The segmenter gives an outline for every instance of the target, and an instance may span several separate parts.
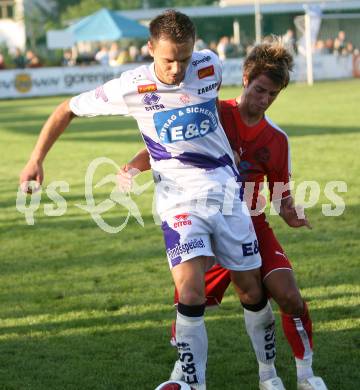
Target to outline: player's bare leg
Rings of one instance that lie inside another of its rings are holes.
[[[231,277],[244,310],[245,323],[247,332],[251,340],[259,365],[260,389],[267,390],[285,390],[281,380],[277,375],[274,363],[276,355],[275,340],[275,325],[274,316],[272,310],[262,286],[260,269],[256,269],[242,272],[237,272],[231,271]]]
[[[322,379],[314,376],[312,368],[312,357],[313,353],[312,346],[312,323],[306,303],[303,301],[295,280],[292,270],[286,269],[272,271],[264,280],[264,285],[274,299],[278,304],[281,310],[282,325],[285,334],[292,349],[295,358],[297,371],[298,387],[299,390],[325,390],[326,386]]]
[[[192,385],[195,389],[205,389],[205,375],[207,359],[207,353],[208,343],[204,320],[205,302],[205,283],[204,279],[207,257],[200,256],[179,264],[172,268],[172,274],[179,296],[179,300],[177,308],[176,329],[176,339],[180,362],[184,379],[188,383]]]

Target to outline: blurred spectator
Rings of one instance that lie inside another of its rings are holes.
[[[104,66],[110,65],[109,64],[109,53],[108,49],[104,44],[100,49],[95,55],[95,60],[100,64]]]
[[[90,52],[81,52],[80,54],[79,52],[76,58],[76,65],[91,65],[96,64],[95,57],[94,59],[94,54]]]
[[[345,31],[341,30],[338,33],[338,34],[334,41],[334,54],[338,55],[342,55],[343,50],[346,48],[346,44],[345,39],[346,39],[346,35]]]
[[[314,50],[314,54],[327,54],[326,48],[325,46],[325,42],[322,40],[318,40],[315,44]]]
[[[282,36],[282,41],[287,50],[293,55],[297,54],[296,53],[296,42],[294,32],[292,29],[288,29],[286,33]]]
[[[71,50],[66,50],[65,52],[64,50],[62,61],[61,59],[61,64],[64,66],[74,66],[76,63],[76,59],[73,58],[73,55]]]
[[[215,41],[211,41],[209,45],[209,49],[215,53],[216,54],[218,54],[217,49],[217,43]]]
[[[117,65],[117,61],[116,61],[119,54],[119,48],[117,43],[115,42],[111,44],[110,49],[108,55],[109,53],[109,63],[111,66],[115,66]]]
[[[36,68],[41,67],[43,66],[38,56],[35,55],[32,59],[30,63],[27,66],[27,67],[32,68]]]
[[[13,57],[13,61],[15,65],[16,68],[25,68],[26,64],[25,56],[23,54],[20,49],[17,48],[15,51],[15,56]]]
[[[27,50],[25,54],[25,63],[27,68],[29,64],[30,64],[33,59],[35,55],[32,50]]]
[[[194,45],[194,50],[196,51],[200,51],[206,49],[207,47],[206,43],[200,38],[197,38]]]
[[[145,44],[141,47],[140,51],[140,55],[141,61],[148,62],[148,61],[152,61],[152,58],[149,52],[148,46],[149,45]]]
[[[140,52],[137,46],[133,45],[131,45],[128,49],[130,58],[130,62],[136,62],[140,61],[141,55],[140,57]]]
[[[2,70],[6,68],[5,63],[4,57],[0,52],[0,70]]]
[[[332,54],[334,49],[334,40],[330,38],[329,38],[325,40],[325,53],[328,54]]]
[[[234,37],[231,37],[230,40],[227,50],[226,55],[227,58],[238,58],[243,54],[244,50],[241,44],[239,44],[235,43]]]
[[[216,49],[219,57],[222,61],[226,59],[230,48],[230,42],[229,37],[225,36],[224,36],[221,38],[220,39]]]
[[[34,68],[41,67],[42,65],[39,58],[32,50],[28,50],[26,53],[26,67],[30,68]]]
[[[121,64],[129,63],[131,62],[131,58],[128,49],[125,49],[121,51],[116,61],[118,65],[123,65]]]
[[[354,50],[354,48],[352,42],[347,42],[345,48],[342,53],[344,55],[348,55],[353,54]]]

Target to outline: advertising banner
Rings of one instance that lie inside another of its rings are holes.
[[[74,95],[95,88],[109,80],[120,76],[122,72],[140,65],[138,62],[137,64],[128,64],[117,67],[91,66],[60,67],[29,69],[5,70],[0,71],[0,99],[32,97],[39,96]],[[349,56],[321,55],[313,55],[313,62],[314,80],[350,78],[360,74],[360,56],[353,58]],[[223,62],[223,78],[222,85],[242,85],[242,72],[243,58],[238,59],[228,59]],[[304,56],[297,56],[295,59],[295,68],[291,78],[294,81],[306,81],[306,65]]]
[[[73,95],[95,88],[109,80],[120,76],[123,71],[134,68],[134,64],[129,64],[118,67],[84,66],[42,68],[30,69],[8,70],[0,71],[0,99],[7,98],[12,98],[42,96],[48,96],[66,94]]]

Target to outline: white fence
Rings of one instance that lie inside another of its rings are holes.
[[[64,94],[73,95],[96,87],[111,79],[119,76],[123,72],[140,64],[127,64],[118,67],[86,66],[41,68],[33,69],[4,70],[0,72],[0,99],[59,95]],[[313,64],[314,80],[351,78],[355,75],[360,76],[360,56],[353,59],[352,56],[339,57],[332,55],[321,55],[313,57]],[[227,59],[223,65],[223,81],[222,85],[242,85],[242,69],[243,59]],[[299,56],[295,58],[295,68],[292,77],[293,81],[306,81],[306,65],[304,57]]]

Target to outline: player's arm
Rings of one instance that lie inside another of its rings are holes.
[[[303,206],[296,206],[290,190],[291,165],[289,145],[287,137],[278,138],[277,144],[273,143],[268,145],[274,158],[267,166],[268,171],[267,176],[270,192],[270,198],[276,210],[288,226],[295,228],[305,226],[311,229],[311,226],[305,214]]]
[[[149,154],[146,148],[143,148],[135,154],[135,156],[124,166],[128,166],[129,168],[133,168],[137,169],[141,172],[146,171],[151,169]]]
[[[304,212],[304,208],[301,206],[295,205],[294,200],[292,196],[290,191],[289,178],[278,176],[278,180],[274,180],[274,175],[272,174],[267,175],[270,192],[270,198],[274,208],[277,212],[288,225],[295,228],[305,226],[311,229],[311,226]]]
[[[76,116],[90,117],[100,115],[124,115],[128,113],[128,109],[121,92],[123,89],[123,84],[121,78],[111,80],[96,89],[75,96],[59,105],[47,120],[42,129],[36,145],[27,164],[20,175],[20,184],[33,180],[35,180],[42,185],[43,177],[43,162],[48,152],[54,143],[62,133],[68,126],[72,119]],[[26,186],[22,185],[23,189]]]
[[[151,169],[150,161],[149,158],[149,154],[146,148],[144,148],[137,152],[133,158],[121,168],[117,174],[118,184],[120,191],[125,192],[130,191],[132,187],[133,177],[140,173]]]
[[[295,206],[294,200],[291,195],[287,197],[282,199],[281,198],[280,210],[279,214],[286,223],[291,227],[297,228],[300,227],[305,226],[311,229],[311,226],[305,214],[303,206]]]
[[[30,189],[24,187],[24,183],[34,180],[41,185],[43,181],[43,162],[48,152],[59,137],[68,126],[75,115],[71,110],[69,104],[69,100],[66,100],[57,107],[44,124],[36,144],[32,152],[29,160],[20,174],[20,183],[23,187],[23,191],[30,191]]]

